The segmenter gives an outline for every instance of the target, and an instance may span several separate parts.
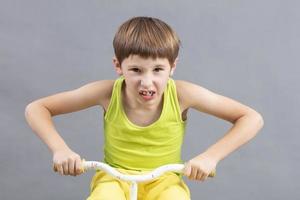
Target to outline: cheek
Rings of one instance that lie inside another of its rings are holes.
[[[135,88],[138,88],[139,82],[137,79],[131,78],[127,80],[125,78],[126,87],[130,90],[132,91],[137,89]]]
[[[161,91],[159,92],[163,92],[167,85],[168,81],[168,79],[166,80],[157,80],[156,83],[156,87]]]

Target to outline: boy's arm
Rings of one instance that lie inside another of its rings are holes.
[[[67,174],[76,175],[73,169],[68,170],[68,165],[74,166],[81,163],[79,155],[71,151],[71,150],[64,141],[55,128],[52,120],[52,116],[73,112],[97,105],[102,105],[106,103],[110,97],[113,84],[113,81],[109,80],[104,80],[91,83],[74,90],[60,93],[36,100],[28,105],[25,110],[25,116],[28,123],[32,129],[48,147],[52,151],[54,164],[57,164],[58,169],[61,174]],[[75,168],[80,171],[80,166]]]
[[[212,169],[221,160],[229,154],[247,142],[256,135],[263,125],[263,119],[261,115],[253,109],[234,100],[214,93],[200,86],[184,81],[176,81],[176,84],[180,101],[185,108],[193,108],[197,110],[217,117],[225,120],[233,124],[232,128],[219,140],[211,146],[203,153],[199,155],[190,161],[188,169],[186,169],[186,174],[192,179],[205,180]],[[193,170],[192,164],[195,166]]]

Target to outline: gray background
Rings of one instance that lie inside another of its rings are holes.
[[[156,17],[165,21],[175,29],[183,43],[177,70],[174,78],[187,80],[198,84],[220,94],[230,97],[254,108],[264,116],[265,126],[253,140],[220,162],[217,168],[217,177],[203,183],[186,180],[192,192],[192,199],[236,199],[295,199],[300,197],[299,176],[299,103],[299,63],[300,26],[299,1],[258,0],[246,1],[173,1],[169,0],[149,1],[117,1],[41,0],[0,0],[0,126],[1,130],[0,147],[0,199],[85,199],[89,192],[89,184],[93,173],[89,172],[79,177],[60,176],[51,171],[52,156],[45,145],[35,136],[25,121],[24,109],[27,104],[36,99],[63,91],[74,89],[89,82],[102,79],[115,79],[117,76],[113,69],[111,59],[113,55],[112,40],[115,32],[120,24],[129,18],[142,15]],[[102,159],[102,109],[94,107],[83,111],[55,117],[56,127],[72,149],[88,160]],[[183,149],[183,159],[187,160],[202,152],[224,134],[231,127],[230,123],[208,115],[190,110],[187,132]]]

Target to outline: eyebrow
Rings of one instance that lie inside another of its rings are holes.
[[[165,66],[161,64],[157,64],[156,66],[155,64],[153,68],[160,67],[164,68]],[[138,68],[142,66],[134,65],[130,65],[127,67],[132,68],[138,67]]]

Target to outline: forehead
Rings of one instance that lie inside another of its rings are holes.
[[[146,58],[144,58],[138,55],[130,55],[129,57],[124,59],[122,63],[122,65],[127,66],[147,67],[150,67],[160,65],[167,67],[169,66],[169,62],[167,58],[156,58],[154,59],[150,57]]]

